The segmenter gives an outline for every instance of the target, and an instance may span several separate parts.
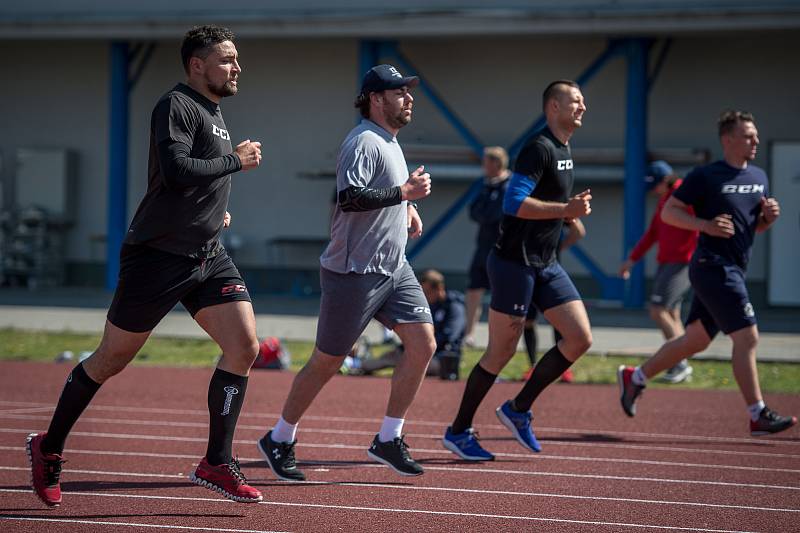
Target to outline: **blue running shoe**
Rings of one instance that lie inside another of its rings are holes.
[[[462,433],[458,434],[452,433],[451,427],[448,427],[442,441],[443,446],[454,453],[461,458],[470,461],[492,461],[495,459],[494,455],[483,448],[479,443],[477,435],[473,428],[469,428]]]
[[[511,399],[496,409],[496,414],[498,418],[512,433],[518,442],[526,449],[537,453],[541,451],[541,447],[534,434],[531,427],[532,413],[528,411],[524,413],[519,413],[513,410],[511,406]]]

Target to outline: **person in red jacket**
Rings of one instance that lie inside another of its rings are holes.
[[[650,317],[660,328],[667,341],[684,333],[680,315],[681,302],[690,288],[688,265],[697,245],[698,232],[686,230],[666,224],[661,219],[661,212],[667,200],[682,181],[673,171],[672,167],[664,161],[655,161],[650,165],[645,179],[651,193],[659,196],[659,203],[648,228],[620,268],[620,276],[627,280],[634,264],[641,260],[651,247],[658,242],[658,268],[649,307]],[[669,383],[679,383],[687,379],[692,373],[692,369],[684,359],[663,375],[663,380]]]

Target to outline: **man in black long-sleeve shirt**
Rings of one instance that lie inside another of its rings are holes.
[[[258,167],[261,159],[260,143],[247,140],[233,148],[218,105],[223,97],[236,95],[241,70],[231,31],[213,25],[191,29],[184,37],[181,53],[187,79],[161,98],[152,113],[147,191],[137,210],[121,250],[119,281],[107,318],[103,338],[97,350],[70,373],[47,432],[28,436],[27,447],[32,467],[32,482],[35,493],[47,506],[61,504],[59,477],[66,437],[103,382],[121,371],[135,356],[160,320],[180,301],[224,352],[208,387],[210,426],[207,453],[189,479],[235,501],[256,502],[262,499],[260,492],[247,484],[231,451],[234,431],[245,393],[249,369],[258,351],[254,314],[245,283],[218,239],[223,228],[231,222],[227,209],[232,173]]]

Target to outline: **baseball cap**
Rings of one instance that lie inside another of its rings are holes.
[[[419,82],[418,76],[409,76],[405,77],[400,73],[396,67],[386,64],[382,64],[373,67],[365,74],[362,80],[361,90],[361,94],[366,94],[372,92],[378,92],[389,89],[394,89],[406,86],[410,88],[415,87]]]
[[[665,178],[674,174],[672,167],[666,162],[662,160],[658,160],[652,162],[649,166],[645,178],[646,188],[649,190],[653,188]]]

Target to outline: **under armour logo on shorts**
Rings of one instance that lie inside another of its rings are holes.
[[[753,305],[749,302],[744,306],[744,316],[750,318],[755,316]]]

